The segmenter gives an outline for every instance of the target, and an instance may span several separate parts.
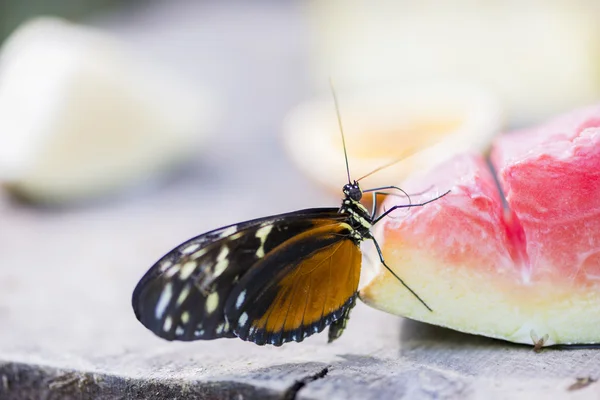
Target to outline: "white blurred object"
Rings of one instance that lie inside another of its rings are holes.
[[[471,85],[454,83],[414,82],[410,85],[377,87],[373,86],[368,90],[336,90],[346,142],[351,179],[356,179],[390,162],[401,159],[401,161],[366,178],[367,185],[363,188],[400,184],[407,176],[417,173],[424,173],[437,164],[459,153],[468,152],[485,153],[489,147],[494,136],[502,129],[501,111],[495,98],[485,91]],[[284,141],[289,154],[302,171],[315,180],[338,193],[347,180],[342,142],[333,97],[329,94],[299,106],[288,115],[284,128]]]
[[[114,192],[154,178],[157,174],[176,166],[196,152],[210,131],[214,116],[207,100],[153,65],[131,54],[122,43],[100,31],[51,18],[38,18],[23,25],[6,41],[0,53],[0,180],[9,188],[34,201],[51,202],[73,201]]]
[[[563,0],[485,1],[457,0],[449,2],[431,1],[383,0],[376,3],[366,0],[312,0],[308,9],[313,29],[314,76],[318,88],[331,75],[340,86],[370,85],[393,80],[400,84],[414,81],[449,80],[470,81],[487,89],[499,97],[511,123],[518,124],[533,120],[583,104],[597,101],[600,97],[600,4],[594,0]]]

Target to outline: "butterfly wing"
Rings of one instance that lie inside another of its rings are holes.
[[[355,297],[352,302],[344,311],[341,317],[333,322],[330,327],[328,334],[328,344],[339,338],[342,334],[346,327],[347,321],[349,320],[350,312],[355,305],[356,301]]]
[[[335,224],[344,217],[334,208],[304,210],[248,221],[214,230],[186,241],[161,258],[144,276],[135,288],[132,298],[133,309],[138,320],[147,328],[162,338],[169,340],[188,340],[213,339],[223,337],[235,337],[224,315],[224,304],[230,293],[237,283],[255,263],[280,244],[308,230],[320,225]]]
[[[361,259],[360,247],[351,238],[352,228],[344,222],[333,223],[318,225],[283,242],[255,264],[250,271],[241,278],[230,294],[225,307],[225,315],[234,333],[242,339],[261,344],[280,345],[289,341],[301,341],[306,337],[319,332],[345,315],[347,310],[353,306],[360,277]]]

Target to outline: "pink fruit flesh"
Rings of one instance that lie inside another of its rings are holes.
[[[361,290],[361,297],[365,302],[386,311],[464,331],[531,344],[531,332],[540,337],[549,333],[547,344],[600,342],[600,328],[596,328],[600,315],[600,106],[576,112],[535,129],[502,136],[493,147],[492,160],[509,207],[504,205],[493,176],[483,158],[478,155],[463,155],[441,165],[424,178],[406,182],[403,188],[410,192],[419,192],[432,186],[440,193],[450,188],[452,193],[423,207],[397,211],[376,226],[375,235],[382,245],[387,262],[435,311],[429,312],[417,302],[383,269]],[[382,206],[387,209],[399,202],[397,197],[389,196]],[[430,190],[426,195],[411,198],[414,203],[431,197]]]
[[[529,256],[534,280],[545,279],[562,279],[585,285],[600,279],[600,106],[575,112],[533,130],[519,132],[501,137],[494,148],[492,158],[509,205],[521,222],[526,236],[526,251]]]
[[[444,176],[446,183],[437,184],[437,188],[448,186],[447,182],[454,182],[451,193],[436,202],[421,208],[394,212],[389,220],[385,222],[386,241],[401,241],[404,246],[431,251],[435,258],[447,265],[475,264],[488,271],[513,271],[516,264],[522,264],[520,248],[522,247],[521,237],[511,233],[520,231],[515,219],[505,220],[505,213],[494,180],[481,156],[461,156],[442,166],[437,172],[439,177]],[[388,200],[385,206],[390,206],[393,201]],[[434,232],[445,232],[441,236]]]

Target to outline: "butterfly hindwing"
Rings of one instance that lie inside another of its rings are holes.
[[[344,311],[341,317],[333,322],[330,326],[328,334],[328,344],[339,338],[342,334],[346,327],[347,321],[349,320],[350,312],[356,303],[356,296],[354,296],[351,303],[349,305]]]
[[[280,345],[289,341],[300,341],[304,338],[320,331],[343,316],[346,310],[354,304],[360,273],[361,255],[360,248],[351,238],[352,227],[343,222],[330,220],[328,223],[316,224],[313,228],[295,236],[280,244],[254,265],[250,271],[241,278],[230,294],[225,307],[225,314],[231,328],[239,338],[261,344]]]
[[[139,321],[157,335],[168,340],[188,340],[211,339],[223,337],[235,337],[224,315],[224,305],[232,290],[252,266],[278,245],[320,224],[327,223],[331,224],[341,218],[335,208],[305,210],[248,221],[215,230],[186,241],[161,258],[142,278],[134,291],[132,302],[135,313]]]

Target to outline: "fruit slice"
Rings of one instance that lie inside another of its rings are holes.
[[[361,289],[361,297],[367,304],[385,311],[467,332],[523,343],[532,343],[532,337],[548,336],[543,345],[600,342],[600,332],[597,322],[600,318],[600,139],[600,108],[596,107],[574,113],[538,128],[502,137],[493,149],[493,160],[510,208],[505,209],[491,173],[481,156],[463,155],[441,165],[425,179],[406,183],[405,189],[416,191],[435,185],[438,191],[453,190],[449,195],[424,207],[396,212],[375,227],[375,235],[381,245],[387,262],[435,311],[429,312],[412,297],[388,272],[377,266],[376,275]],[[390,196],[382,206],[387,209],[399,200]],[[368,258],[376,261],[376,255],[371,252]]]
[[[153,180],[166,174],[194,156],[211,132],[215,114],[212,102],[153,64],[134,54],[126,45],[98,30],[47,17],[31,20],[15,31],[3,45],[0,56],[0,182],[13,192],[34,202],[51,203],[73,202],[116,193]]]

